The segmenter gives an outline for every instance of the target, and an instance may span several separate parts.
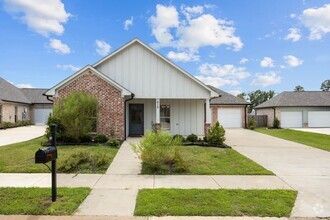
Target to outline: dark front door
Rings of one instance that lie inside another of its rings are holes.
[[[144,105],[142,104],[130,104],[129,107],[129,135],[132,136],[140,136],[144,134]]]

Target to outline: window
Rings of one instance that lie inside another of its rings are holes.
[[[0,124],[2,121],[2,105],[0,105]]]
[[[22,120],[26,120],[27,118],[27,108],[24,108],[24,109],[22,113]]]
[[[15,106],[15,122],[19,121],[18,120],[18,108],[19,107]]]
[[[160,108],[160,119],[161,129],[166,131],[170,131],[170,105],[161,105]]]

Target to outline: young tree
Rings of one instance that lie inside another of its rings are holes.
[[[245,99],[246,101],[247,97],[247,94],[243,92],[244,93],[237,94],[237,98],[238,97],[242,99]]]
[[[325,80],[322,84],[320,89],[323,91],[330,91],[330,80]]]
[[[248,93],[248,99],[252,105],[251,105],[248,107],[249,113],[252,111],[254,107],[274,97],[275,96],[275,92],[272,90],[268,91],[255,90],[257,91],[255,91]]]
[[[53,116],[60,121],[64,128],[64,135],[73,138],[77,141],[82,137],[92,131],[93,125],[96,123],[92,120],[96,118],[98,109],[98,100],[93,96],[87,94],[83,92],[73,92],[63,99],[57,104],[54,107],[53,112]]]
[[[298,92],[302,91],[306,91],[303,89],[305,88],[299,85],[297,85],[294,89],[294,91]]]

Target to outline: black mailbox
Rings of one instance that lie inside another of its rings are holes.
[[[46,147],[48,148],[39,149],[35,154],[35,163],[46,163],[57,159],[57,148],[55,147]]]

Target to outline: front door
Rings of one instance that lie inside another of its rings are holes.
[[[129,135],[132,136],[140,136],[144,134],[144,105],[142,104],[129,104]]]

